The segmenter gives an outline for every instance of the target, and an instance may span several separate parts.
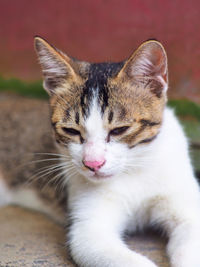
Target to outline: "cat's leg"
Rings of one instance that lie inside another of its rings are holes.
[[[200,225],[197,226],[196,223],[189,222],[185,221],[176,226],[170,233],[170,238],[169,243],[167,249],[168,254],[170,258],[171,266],[174,267],[199,267],[200,265]]]
[[[94,202],[95,204],[96,202],[94,198],[90,205],[94,208],[89,207],[89,203],[82,204],[82,200],[80,199],[78,205],[77,203],[73,205],[76,210],[73,210],[71,215],[72,221],[67,237],[69,250],[74,261],[80,266],[85,267],[134,267],[157,267],[154,263],[147,258],[129,249],[123,241],[121,235],[124,216],[120,211],[119,205],[113,206],[106,202],[102,203],[102,207],[99,207],[99,201],[95,208]],[[77,210],[77,204],[79,207],[82,205],[82,209]]]
[[[164,229],[167,233],[169,238],[167,249],[168,255],[170,259],[171,267],[200,267],[200,210],[197,203],[198,197],[193,201],[189,198],[183,196],[182,201],[176,197],[162,198],[157,203],[152,210],[152,224],[156,223],[162,225]],[[193,198],[193,196],[190,197]]]
[[[71,255],[74,260],[79,266],[86,267],[103,267],[101,266],[108,267],[157,267],[154,263],[145,257],[135,252],[130,250],[121,239],[119,233],[115,232],[111,229],[107,228],[103,225],[99,228],[99,222],[92,222],[95,224],[89,226],[87,221],[83,222],[74,223],[71,227],[71,229],[68,234],[67,238],[69,238],[69,250]]]

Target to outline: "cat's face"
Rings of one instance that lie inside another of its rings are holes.
[[[101,181],[128,171],[129,169],[140,167],[144,161],[145,157],[148,153],[148,148],[159,133],[162,122],[163,109],[166,101],[167,79],[167,60],[165,52],[162,46],[157,41],[150,41],[145,43],[126,61],[122,63],[110,63],[92,64],[73,60],[58,50],[54,48],[40,38],[36,38],[36,47],[43,70],[44,78],[44,86],[50,95],[50,101],[52,112],[51,119],[55,134],[55,138],[63,154],[67,155],[68,159],[76,169],[88,179],[94,181]]]

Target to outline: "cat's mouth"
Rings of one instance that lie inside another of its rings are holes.
[[[114,174],[110,173],[106,173],[101,170],[87,170],[89,169],[84,166],[82,166],[82,170],[84,174],[84,176],[88,177],[89,178],[91,179],[89,180],[99,180],[108,179],[112,177],[113,177]]]

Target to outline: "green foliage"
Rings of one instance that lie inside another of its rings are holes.
[[[199,143],[200,141],[200,124],[197,120],[181,119],[181,121],[180,121],[183,126],[184,129],[187,135],[192,141],[197,142]]]
[[[0,92],[3,91],[10,91],[15,92],[28,97],[45,98],[47,98],[47,94],[42,87],[42,82],[40,81],[28,82],[22,81],[18,79],[15,78],[5,79],[1,77],[0,78]]]
[[[193,143],[200,144],[200,124],[198,120],[192,119],[181,119],[181,124],[182,124],[186,134],[191,143]],[[192,158],[192,160],[193,164],[196,170],[200,171],[200,149],[196,148],[196,149],[194,148],[190,150]]]
[[[189,139],[191,143],[195,143],[200,144],[200,105],[191,101],[187,100],[170,100],[168,104],[170,106],[174,108],[177,115],[179,116],[181,124],[182,124],[186,134]],[[198,149],[194,149],[194,148],[190,150],[191,153],[193,166],[194,166],[196,171],[200,172],[200,150]]]
[[[175,111],[178,116],[191,116],[197,119],[198,120],[200,120],[200,104],[198,104],[188,100],[169,100],[168,105],[171,107],[175,108]]]

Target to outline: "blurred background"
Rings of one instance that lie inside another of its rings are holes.
[[[71,56],[82,60],[95,62],[110,61],[121,61],[128,57],[143,41],[153,38],[162,42],[167,51],[169,63],[169,105],[174,107],[181,120],[188,135],[192,142],[191,151],[196,171],[200,173],[200,2],[196,0],[170,0],[166,1],[158,0],[81,0],[36,0],[32,1],[22,0],[0,0],[0,91],[9,92],[13,91],[31,97],[47,97],[42,89],[40,68],[37,62],[33,46],[33,36],[39,35]]]

